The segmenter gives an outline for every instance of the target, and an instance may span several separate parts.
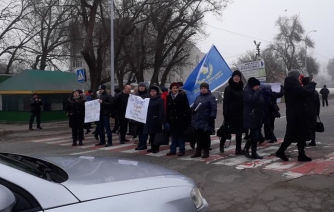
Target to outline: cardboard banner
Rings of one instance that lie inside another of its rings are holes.
[[[85,123],[91,123],[89,122],[99,121],[100,113],[100,105],[99,100],[91,100],[93,101],[89,101],[85,102]]]
[[[142,123],[146,123],[146,122],[148,107],[150,99],[148,98],[142,99],[141,97],[133,95],[130,94],[126,110],[125,118],[131,119]]]

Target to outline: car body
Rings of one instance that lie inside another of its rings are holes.
[[[108,211],[123,212],[127,211],[146,212],[193,212],[197,211],[204,212],[209,211],[208,205],[191,179],[176,172],[159,166],[143,162],[114,158],[82,156],[28,156],[4,153],[0,153],[0,196],[5,196],[0,204],[0,211],[19,211],[23,209],[31,211],[45,211],[50,212],[67,211],[71,212],[80,211],[97,211],[101,212]],[[13,204],[13,195],[17,201]]]

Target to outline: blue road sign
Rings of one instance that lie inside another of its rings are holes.
[[[77,69],[76,72],[77,78],[77,82],[80,83],[86,82],[86,73],[84,68],[79,68],[81,69]]]

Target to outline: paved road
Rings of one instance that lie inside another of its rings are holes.
[[[317,135],[317,146],[306,150],[308,156],[312,157],[314,161],[307,163],[301,163],[297,161],[297,154],[296,146],[292,144],[288,151],[290,162],[282,162],[272,155],[277,149],[281,140],[273,144],[265,143],[259,147],[260,154],[266,157],[262,160],[250,160],[242,156],[234,156],[235,143],[232,138],[231,145],[224,154],[219,153],[218,138],[213,135],[211,156],[205,160],[189,158],[193,151],[188,145],[185,157],[167,157],[168,147],[164,146],[158,154],[149,154],[144,151],[134,151],[136,144],[129,142],[124,145],[118,144],[118,135],[113,135],[114,146],[106,148],[96,148],[94,145],[96,141],[91,134],[87,134],[82,147],[72,147],[70,132],[65,123],[56,123],[47,125],[43,130],[30,132],[26,130],[20,131],[19,125],[6,126],[7,132],[10,127],[16,132],[1,138],[0,151],[14,152],[28,154],[64,154],[98,156],[113,156],[133,160],[145,161],[161,165],[180,172],[194,179],[201,190],[203,195],[208,201],[212,211],[292,211],[296,212],[309,211],[334,211],[333,187],[334,159],[333,129],[334,107],[321,108],[321,115],[326,131]],[[285,118],[276,120],[276,134],[278,138],[283,138],[285,130]],[[222,120],[220,111],[216,123],[218,127]],[[281,104],[281,115],[285,116],[284,106]],[[334,101],[329,102],[333,105]]]

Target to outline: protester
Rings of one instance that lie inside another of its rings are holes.
[[[324,108],[325,104],[325,102],[327,107],[328,105],[328,96],[330,92],[328,88],[327,89],[325,84],[321,90],[320,89],[320,93],[322,96],[322,103]]]
[[[113,133],[119,133],[119,121],[117,117],[116,111],[115,108],[113,112],[114,116],[114,126],[112,132]],[[120,96],[121,90],[119,88],[115,88],[114,91],[115,95],[114,93],[114,98],[115,100],[118,96],[119,94]]]
[[[126,135],[128,127],[128,120],[129,119],[125,118],[126,110],[128,102],[129,95],[131,92],[131,86],[129,85],[125,85],[123,90],[120,94],[116,96],[114,100],[116,111],[117,116],[120,126],[120,142],[121,144],[125,144],[125,142],[130,141],[126,139]]]
[[[264,101],[260,87],[260,82],[256,78],[252,77],[248,79],[248,83],[244,89],[243,98],[244,105],[243,118],[244,118],[243,123],[243,127],[250,130],[249,138],[245,144],[244,153],[247,158],[260,159],[264,158],[257,154],[257,144],[260,140],[261,134],[261,128],[263,124],[264,114],[263,109],[264,105]],[[252,152],[251,156],[249,153],[249,149],[251,147]]]
[[[316,135],[316,127],[317,117],[319,116],[320,112],[320,102],[319,95],[318,91],[315,90],[313,95],[311,96],[306,97],[306,103],[309,114],[309,120],[311,132],[311,141],[309,144],[309,146],[316,146],[316,141],[315,143]],[[307,89],[311,86],[310,83],[310,79],[309,77],[305,77],[302,81],[304,87]]]
[[[244,85],[241,79],[241,73],[238,69],[232,73],[230,80],[229,78],[228,85],[224,91],[223,111],[224,119],[224,124],[228,126],[230,130],[230,133],[236,134],[236,145],[235,154],[238,155],[243,154],[241,147],[242,140],[243,126],[243,89]],[[221,138],[220,143],[220,152],[224,152],[224,146],[227,138]]]
[[[283,86],[280,86],[280,92],[276,92],[272,91],[269,108],[269,136],[270,140],[269,143],[272,143],[277,142],[277,139],[274,132],[275,124],[275,120],[276,118],[280,118],[280,114],[279,111],[280,109],[277,103],[277,99],[283,97],[284,95],[284,91]],[[270,85],[270,89],[271,91],[271,87]]]
[[[145,124],[140,122],[137,122],[137,126],[138,138],[138,145],[136,149],[134,150],[143,150],[147,149],[147,144],[148,134],[146,133],[144,133],[144,128]],[[147,88],[145,83],[144,82],[140,82],[138,85],[138,90],[137,95],[144,99],[149,97],[148,94]]]
[[[209,83],[200,83],[200,95],[196,97],[194,104],[191,108],[192,114],[192,121],[191,126],[195,129],[197,137],[197,143],[196,152],[190,157],[194,158],[198,157],[207,158],[209,157],[209,153],[211,142],[210,135],[215,132],[215,121],[217,113],[217,103],[215,97],[209,89]],[[204,152],[202,156],[202,149]]]
[[[85,99],[80,94],[80,90],[77,90],[73,91],[72,95],[69,99],[69,101],[65,108],[66,112],[66,114],[69,118],[69,126],[72,130],[72,137],[73,143],[72,141],[72,146],[76,146],[77,144],[77,140],[79,140],[79,145],[83,145],[82,141],[83,139],[83,133],[85,114]]]
[[[105,145],[105,147],[112,146],[112,133],[110,127],[110,114],[111,110],[113,107],[113,101],[112,96],[107,93],[105,85],[100,85],[98,89],[99,89],[99,103],[101,104],[100,111],[100,115],[99,128],[100,142],[95,146]],[[105,130],[107,134],[107,144],[105,141]]]
[[[170,152],[166,156],[175,155],[176,153],[176,148],[179,147],[179,152],[178,156],[182,156],[185,155],[185,142],[183,138],[183,135],[186,129],[190,126],[191,122],[191,115],[190,113],[188,99],[186,94],[179,90],[179,83],[173,82],[170,86],[171,91],[167,97],[166,119],[169,126],[170,132],[172,136],[172,143],[170,146]]]
[[[32,98],[30,100],[31,114],[29,122],[29,130],[33,130],[32,126],[35,118],[36,116],[37,129],[42,129],[41,124],[41,116],[40,118],[41,111],[41,107],[43,104],[40,97],[35,93],[34,93]]]
[[[148,134],[150,138],[149,137],[149,141],[151,145],[151,148],[146,152],[157,153],[159,152],[159,145],[155,145],[154,141],[156,133],[158,133],[162,132],[163,123],[165,115],[164,114],[165,109],[164,108],[164,103],[162,97],[161,99],[160,91],[159,87],[154,85],[149,88],[149,96],[150,100],[147,113],[146,124],[144,128],[144,134]]]
[[[306,141],[311,140],[310,132],[309,115],[308,109],[306,105],[306,98],[314,95],[316,83],[310,81],[309,85],[304,87],[299,84],[301,84],[300,75],[299,71],[293,70],[294,71],[289,71],[288,76],[284,82],[285,97],[286,107],[286,117],[287,123],[286,128],[286,132],[284,140],[280,147],[276,153],[276,156],[284,161],[290,161],[285,154],[286,149],[290,146],[292,142],[297,142],[298,150],[299,154],[298,157],[298,161],[311,161],[313,160],[305,155],[305,149]]]

